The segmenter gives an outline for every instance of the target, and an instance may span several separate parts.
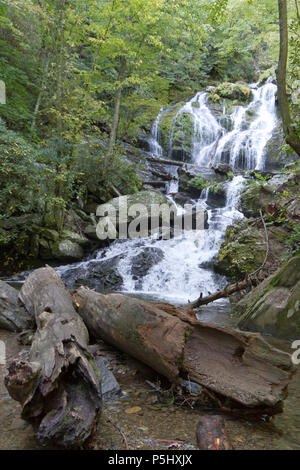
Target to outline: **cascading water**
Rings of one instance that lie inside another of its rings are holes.
[[[226,282],[225,278],[215,273],[212,268],[213,260],[220,248],[226,229],[234,220],[244,217],[237,209],[242,188],[245,181],[242,176],[235,176],[232,180],[224,183],[226,198],[224,207],[212,208],[209,202],[209,187],[203,191],[200,199],[208,214],[209,230],[191,231],[184,237],[173,238],[169,240],[158,240],[154,238],[116,241],[107,248],[98,252],[95,259],[73,265],[57,268],[63,278],[79,268],[82,276],[88,278],[91,263],[117,260],[117,269],[123,280],[121,291],[125,293],[132,293],[181,304],[196,299],[202,291],[203,296],[222,287]],[[180,109],[177,117],[182,113],[190,113],[194,120],[193,159],[196,164],[208,167],[218,162],[225,161],[231,164],[233,168],[252,169],[261,169],[264,165],[264,149],[277,122],[275,104],[276,86],[269,81],[262,88],[252,84],[253,100],[248,106],[236,106],[229,118],[231,125],[228,131],[222,125],[223,119],[214,116],[207,103],[207,94],[200,92]],[[160,144],[160,124],[164,110],[162,110],[154,123],[149,141],[150,153],[157,158],[163,157],[163,150]],[[155,253],[156,261],[150,268],[140,271],[137,277],[132,268],[137,258],[147,252]],[[178,192],[178,182],[175,178],[166,188],[169,200],[173,203],[172,192]],[[176,166],[166,165],[165,169],[176,178],[177,174]],[[247,116],[250,112],[253,120],[248,123]],[[178,206],[179,211],[184,210]]]
[[[192,152],[193,162],[201,166],[210,166],[221,161],[225,161],[235,169],[254,169],[258,170],[263,169],[264,163],[263,155],[266,144],[271,137],[277,122],[275,105],[277,86],[269,81],[259,89],[256,84],[250,86],[252,90],[253,100],[248,106],[235,106],[233,111],[229,118],[231,131],[222,126],[222,119],[218,119],[209,108],[207,101],[208,93],[200,92],[181,108],[177,116],[183,113],[188,113],[193,116],[194,122],[193,150]],[[252,122],[248,122],[250,113],[254,116]]]

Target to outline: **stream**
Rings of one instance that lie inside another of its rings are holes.
[[[98,263],[112,263],[123,281],[116,291],[153,300],[166,301],[179,305],[196,299],[201,291],[205,295],[226,285],[226,278],[213,272],[213,261],[224,238],[226,229],[233,221],[245,217],[239,210],[239,199],[245,180],[240,173],[224,183],[226,197],[219,208],[210,203],[210,187],[203,190],[199,201],[208,212],[208,230],[192,231],[182,237],[160,240],[153,238],[130,240],[118,240],[82,262],[56,268],[68,286],[74,285],[78,275],[89,285],[90,268]],[[146,379],[158,385],[160,378],[145,366],[108,346],[102,345],[99,354],[105,356],[122,389],[121,395],[116,399],[106,403],[96,436],[88,447],[95,449],[123,449],[123,443],[117,430],[107,422],[108,418],[117,423],[125,434],[131,449],[196,449],[195,438],[196,425],[204,410],[187,406],[175,406],[170,397],[164,400],[147,384]],[[192,163],[207,168],[218,163],[229,163],[234,170],[263,170],[265,162],[264,149],[277,123],[276,108],[276,86],[268,80],[263,86],[251,85],[253,96],[251,103],[245,106],[234,106],[232,114],[224,120],[225,108],[222,116],[216,117],[207,105],[207,92],[199,92],[177,112],[173,123],[183,113],[189,113],[193,117],[194,127],[192,146]],[[253,421],[232,416],[225,416],[226,426],[235,449],[300,449],[300,374],[299,369],[290,385],[284,412],[270,421]],[[31,426],[20,418],[20,405],[9,397],[3,383],[6,368],[0,364],[0,449],[40,449]],[[226,325],[233,325],[234,321],[230,315],[230,303],[226,300],[220,300],[202,309],[201,320]],[[172,158],[172,130],[170,134],[169,151],[165,155],[160,144],[160,125],[163,114],[166,110],[162,109],[153,126],[149,142],[149,152],[153,157]],[[175,177],[166,183],[166,193],[169,201],[176,205],[179,212],[184,209],[175,201],[178,190],[178,168],[173,165],[164,165],[165,171]],[[24,347],[18,344],[16,335],[0,330],[0,338],[7,346],[8,359],[22,353]],[[155,262],[150,268],[136,276],[131,269],[138,256],[149,252],[155,254]],[[271,342],[290,352],[289,343],[268,338]],[[247,120],[249,109],[253,110],[254,117],[251,121]],[[213,148],[217,148],[212,161],[211,157]]]
[[[106,249],[99,250],[93,259],[70,265],[56,268],[64,280],[70,287],[80,272],[80,280],[85,279],[88,286],[91,266],[113,260],[117,270],[123,281],[119,292],[137,295],[156,300],[171,302],[178,305],[197,299],[202,291],[204,296],[225,286],[227,280],[213,271],[212,266],[213,260],[218,252],[227,228],[235,220],[243,218],[243,214],[238,209],[239,199],[245,180],[240,174],[224,183],[225,197],[221,207],[213,207],[210,202],[210,187],[203,190],[199,201],[191,201],[201,203],[208,213],[208,230],[191,231],[182,236],[168,240],[158,240],[154,238],[121,240],[116,240]],[[264,149],[277,123],[276,108],[275,104],[277,87],[269,80],[260,88],[251,84],[253,99],[248,106],[234,106],[231,114],[224,124],[225,108],[219,119],[214,115],[207,103],[208,92],[199,92],[179,110],[173,120],[173,128],[181,113],[187,113],[192,116],[194,124],[194,133],[192,143],[192,163],[209,168],[210,164],[227,163],[236,170],[264,169]],[[160,125],[163,114],[166,110],[162,109],[154,123],[149,141],[149,153],[155,157],[171,158],[173,129],[170,134],[168,154],[164,156],[160,141]],[[184,210],[173,198],[178,191],[177,167],[173,165],[164,165],[165,170],[175,178],[166,184],[166,191],[169,201],[176,205],[177,211]],[[143,273],[139,271],[138,280],[132,270],[132,266],[137,258],[145,253],[155,253],[157,262]],[[217,145],[214,162],[209,162],[212,149]],[[249,122],[246,117],[249,109],[253,110],[254,118]],[[221,300],[218,305],[227,303]]]

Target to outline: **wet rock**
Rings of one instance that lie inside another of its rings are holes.
[[[138,281],[146,275],[147,275],[149,271],[154,265],[158,263],[163,259],[164,255],[162,250],[158,248],[152,247],[146,247],[138,254],[132,258],[131,263],[131,273],[134,280]]]
[[[123,283],[123,280],[117,269],[118,263],[122,259],[122,255],[118,255],[106,260],[95,260],[88,263],[84,263],[78,266],[72,267],[61,274],[62,279],[63,281],[69,289],[73,289],[81,286],[81,285],[93,288],[99,291],[112,290],[116,290],[120,289]]]
[[[101,386],[102,398],[104,402],[109,401],[115,398],[117,398],[121,391],[121,389],[114,375],[107,367],[107,362],[105,358],[97,356],[95,359],[96,364],[100,372],[101,378]]]
[[[8,284],[0,280],[0,329],[3,329],[14,332],[19,332],[30,329],[34,327],[35,323],[33,316],[28,313],[21,305],[18,300],[19,292]]]
[[[243,315],[238,324],[240,328],[274,335],[281,338],[292,339],[299,339],[300,329],[300,255],[292,258],[273,275],[268,278],[261,284],[247,295],[235,306],[238,313]]]
[[[229,164],[225,163],[217,163],[213,168],[213,169],[217,174],[226,175],[233,172],[233,169]]]

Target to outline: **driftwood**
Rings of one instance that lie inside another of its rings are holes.
[[[224,420],[220,415],[212,416],[207,416],[202,416],[197,426],[196,435],[197,445],[200,450],[233,450],[233,448],[227,433]]]
[[[234,293],[245,289],[248,287],[252,286],[251,280],[248,278],[242,281],[234,283],[236,284],[227,285],[225,288],[214,293],[204,297],[200,296],[197,300],[188,304],[187,303],[187,307],[192,308],[197,308],[201,306],[206,305],[214,301],[222,298],[226,298]]]
[[[118,294],[101,295],[82,286],[74,295],[74,300],[80,314],[93,337],[102,339],[145,363],[161,374],[176,382],[181,377],[197,383],[209,391],[216,399],[218,406],[223,406],[228,397],[232,407],[246,410],[253,413],[272,415],[282,410],[282,402],[286,395],[287,386],[292,373],[292,366],[290,355],[271,347],[259,334],[253,334],[197,321],[190,311],[165,304],[156,304]]]
[[[88,332],[82,320],[74,309],[71,295],[65,288],[60,278],[52,268],[47,267],[39,269],[31,273],[20,291],[20,299],[28,312],[36,317],[37,328],[30,352],[28,362],[22,361],[14,361],[9,367],[9,372],[5,379],[5,384],[12,398],[21,403],[22,407],[22,418],[36,423],[38,427],[37,432],[38,438],[43,445],[50,443],[68,448],[81,445],[92,434],[101,406],[101,392],[100,377],[95,362],[87,350],[88,338]]]

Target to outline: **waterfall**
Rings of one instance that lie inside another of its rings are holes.
[[[242,169],[246,170],[253,169],[260,170],[264,168],[264,149],[273,132],[277,122],[275,101],[277,88],[269,79],[264,86],[258,88],[256,84],[250,85],[254,99],[246,106],[235,106],[229,120],[232,130],[228,131],[221,123],[209,108],[207,100],[209,94],[205,92],[199,92],[178,111],[177,117],[184,112],[192,115],[194,122],[193,151],[192,150],[193,161],[200,166],[208,166],[212,163],[223,161],[230,164],[235,169]],[[254,114],[253,120],[249,124],[249,112]],[[211,158],[216,147],[215,157],[211,163]]]
[[[163,153],[163,149],[159,143],[160,133],[159,128],[160,130],[160,124],[163,114],[163,108],[162,108],[155,121],[151,129],[151,135],[148,141],[150,152],[154,157],[158,157],[158,158],[162,157]]]
[[[164,109],[162,108],[155,121],[151,129],[151,135],[148,141],[149,147],[149,153],[154,157],[161,158],[163,155],[163,151],[162,147],[159,142],[160,138],[160,125],[163,115]],[[166,193],[171,195],[178,193],[178,168],[173,165],[165,165],[165,169],[172,177],[172,179],[166,182]],[[172,142],[172,139],[169,140]]]
[[[95,259],[56,269],[63,277],[80,269],[80,277],[89,277],[91,263],[117,260],[117,270],[123,280],[121,291],[125,293],[146,296],[151,298],[180,304],[195,300],[201,292],[205,295],[226,285],[226,278],[213,272],[213,261],[218,252],[228,226],[235,220],[244,218],[238,209],[240,195],[245,181],[242,176],[236,176],[223,184],[226,194],[224,207],[214,208],[210,205],[210,188],[206,187],[202,192],[200,201],[208,213],[208,230],[191,231],[184,237],[179,237],[168,240],[159,240],[153,237],[134,240],[116,240],[107,248],[97,252]],[[260,169],[264,167],[264,147],[271,136],[277,120],[275,106],[276,86],[269,81],[259,89],[256,84],[252,85],[253,100],[246,106],[235,106],[228,118],[230,129],[224,127],[225,110],[220,117],[214,115],[207,103],[207,93],[199,92],[181,108],[175,117],[174,123],[181,113],[191,113],[194,121],[194,133],[192,145],[193,161],[200,166],[209,167],[211,163],[226,161],[234,168],[251,169]],[[152,127],[149,142],[150,153],[156,157],[166,157],[160,144],[160,126],[164,111],[162,108]],[[133,262],[140,255],[151,250],[156,253],[156,262],[136,277],[132,270]],[[176,206],[179,213],[183,213],[183,208],[175,204],[172,194],[178,192],[178,182],[177,167],[165,165],[165,170],[175,177],[166,186],[167,198]],[[246,119],[250,113],[252,120]],[[221,304],[228,301],[220,299]],[[172,148],[172,131],[170,145]],[[214,157],[212,162],[212,152]]]

